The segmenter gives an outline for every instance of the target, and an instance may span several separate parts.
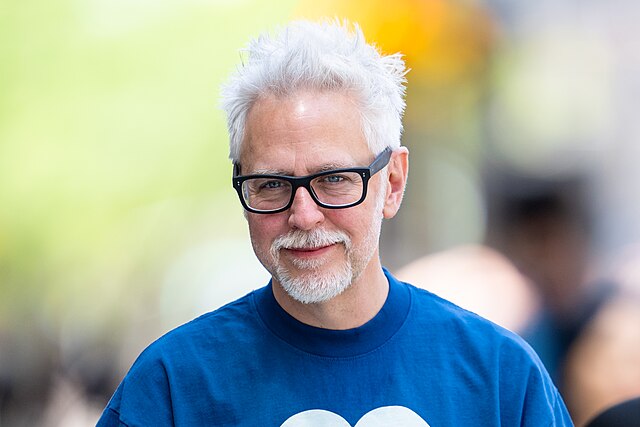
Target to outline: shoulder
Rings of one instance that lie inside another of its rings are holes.
[[[257,334],[260,329],[255,312],[253,292],[216,310],[203,315],[168,332],[146,347],[135,361],[115,392],[103,414],[99,425],[118,425],[114,420],[125,425],[172,425],[172,408],[175,404],[172,388],[187,390],[207,378],[212,370],[218,369],[241,344]]]
[[[471,378],[479,379],[487,394],[491,388],[498,390],[500,410],[506,419],[517,420],[520,425],[571,425],[565,406],[546,369],[535,352],[526,341],[516,334],[474,313],[460,307],[428,291],[407,284],[410,290],[412,300],[410,321],[407,327],[415,337],[419,333],[425,342],[429,342],[431,351],[441,351],[448,367],[457,372],[467,372],[468,376],[465,380],[468,384]]]
[[[138,356],[124,378],[121,385],[125,389],[167,385],[176,372],[181,372],[188,367],[201,365],[203,361],[196,360],[206,354],[209,362],[218,363],[227,357],[230,351],[258,334],[261,329],[253,299],[255,291],[239,299],[194,319],[169,331],[148,345]]]
[[[536,353],[519,335],[428,291],[405,283],[409,288],[411,296],[411,327],[423,329],[435,342],[453,343],[469,356],[477,355],[480,361],[487,358],[500,361],[517,359],[524,363],[544,369]]]
[[[460,328],[472,332],[484,333],[492,335],[496,334],[500,336],[516,337],[517,335],[510,331],[469,310],[463,308],[450,301],[422,288],[419,288],[411,284],[403,282],[409,289],[411,295],[412,313],[420,320],[442,325]]]
[[[150,344],[140,355],[136,364],[149,360],[157,360],[178,355],[183,356],[188,353],[195,352],[204,346],[215,349],[222,342],[230,342],[236,337],[246,336],[249,331],[255,328],[258,321],[255,308],[254,297],[254,291],[215,310],[202,315],[169,331]]]

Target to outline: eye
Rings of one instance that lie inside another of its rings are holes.
[[[268,189],[266,190],[273,189],[278,189],[282,187],[283,186],[283,182],[278,180],[268,180],[270,181],[266,181],[261,184],[260,189]]]
[[[339,175],[335,174],[337,175],[327,175],[322,178],[323,182],[328,183],[340,183],[345,182],[348,178],[343,175]]]

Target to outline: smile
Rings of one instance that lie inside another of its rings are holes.
[[[336,245],[335,243],[330,245],[320,247],[308,248],[283,248],[282,250],[289,254],[293,255],[295,257],[303,258],[307,258],[319,256],[323,255],[329,251]]]

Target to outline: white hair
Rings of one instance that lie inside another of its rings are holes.
[[[405,107],[405,75],[407,71],[401,54],[382,55],[374,45],[367,44],[360,28],[354,23],[353,30],[347,21],[332,20],[319,22],[295,21],[278,31],[275,35],[263,34],[249,43],[245,62],[222,88],[222,108],[226,111],[230,143],[230,159],[238,163],[248,112],[256,101],[267,95],[286,96],[305,89],[324,91],[346,91],[352,93],[361,113],[363,134],[372,152],[378,154],[387,147],[399,148],[402,129],[402,117]]]

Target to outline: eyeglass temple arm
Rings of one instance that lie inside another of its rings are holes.
[[[370,174],[372,175],[376,173],[380,170],[385,166],[386,166],[390,159],[392,152],[391,147],[386,147],[383,151],[370,166]]]

